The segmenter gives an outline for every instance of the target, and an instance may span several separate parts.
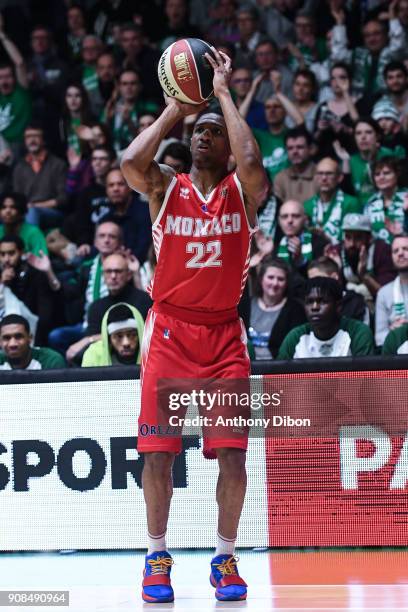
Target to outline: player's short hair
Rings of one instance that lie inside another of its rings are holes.
[[[339,282],[333,278],[325,277],[315,277],[315,278],[307,280],[305,288],[305,299],[309,293],[310,294],[312,290],[316,290],[323,296],[330,299],[335,302],[340,302],[342,299],[342,288]]]
[[[19,251],[24,252],[25,248],[25,246],[24,242],[20,236],[12,235],[9,235],[11,234],[3,236],[0,240],[0,245],[3,244],[14,244]]]
[[[28,334],[30,333],[30,329],[28,321],[23,316],[16,314],[10,314],[3,317],[3,318],[0,322],[0,334],[1,332],[3,327],[7,325],[14,325],[18,324],[23,326],[25,330]]]

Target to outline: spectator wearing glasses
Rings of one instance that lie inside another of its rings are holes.
[[[230,84],[231,89],[234,96],[236,105],[250,127],[265,130],[269,128],[266,120],[264,104],[255,100],[255,95],[258,87],[264,75],[258,75],[254,80],[250,69],[246,68],[237,68],[232,72]]]
[[[106,192],[106,178],[116,158],[115,153],[110,149],[104,146],[98,146],[93,149],[91,156],[91,165],[93,176],[91,184],[73,197],[73,204],[74,212],[65,218],[63,224],[63,234],[72,241],[79,245],[78,255],[85,256],[89,254],[95,231],[95,227],[102,217],[108,213],[110,209],[109,202]]]
[[[103,262],[107,257],[122,247],[122,234],[119,226],[110,222],[98,224],[96,230],[91,257],[86,259],[77,269],[74,277],[66,282],[62,283],[62,293],[64,300],[64,312],[67,325],[53,329],[49,336],[49,345],[56,350],[63,354],[71,344],[76,342],[87,335],[88,319],[88,314],[90,306],[94,301],[108,295],[108,289],[102,273]]]
[[[92,343],[101,340],[101,330],[103,317],[108,309],[112,306],[121,302],[135,306],[145,320],[147,312],[152,304],[151,300],[147,293],[138,289],[133,285],[132,278],[132,273],[128,265],[128,259],[125,254],[118,253],[107,256],[103,262],[103,274],[104,280],[108,289],[108,295],[93,302],[89,308],[88,319],[87,335],[79,341],[69,347],[66,354],[66,358],[70,363],[76,357],[81,361],[84,350]]]
[[[26,218],[27,222],[47,229],[57,226],[62,220],[62,209],[66,206],[67,199],[65,188],[67,168],[65,162],[61,159],[49,152],[44,139],[44,130],[38,125],[34,124],[26,127],[24,134],[24,142],[26,150],[26,156],[17,163],[14,169],[12,178],[14,191],[23,193],[28,201],[28,212]]]

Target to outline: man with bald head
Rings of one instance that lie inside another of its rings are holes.
[[[332,244],[336,244],[342,240],[342,222],[345,215],[349,213],[359,213],[361,208],[356,198],[345,193],[340,189],[340,185],[343,179],[339,164],[335,159],[327,157],[321,160],[317,165],[316,172],[316,178],[318,189],[316,195],[309,199],[304,204],[305,212],[309,220],[309,227],[319,231],[325,234]]]
[[[287,262],[296,270],[306,277],[306,270],[309,262],[323,254],[323,249],[329,242],[325,236],[318,232],[311,231],[306,228],[307,222],[307,218],[302,204],[295,200],[288,200],[282,204],[279,211],[278,220],[283,236],[279,243],[275,255]]]

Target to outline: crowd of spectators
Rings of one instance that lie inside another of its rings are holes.
[[[144,319],[151,302],[146,290],[156,265],[147,200],[129,188],[120,171],[121,154],[135,136],[152,124],[165,104],[157,76],[158,59],[165,48],[180,37],[200,37],[226,52],[232,59],[231,91],[238,109],[253,131],[270,181],[270,190],[259,212],[259,228],[252,246],[249,280],[240,305],[254,359],[288,359],[304,357],[408,353],[408,0],[138,0],[53,0],[18,2],[0,1],[0,325],[0,369],[129,364],[139,363]],[[195,117],[190,116],[172,130],[159,149],[156,160],[171,166],[178,172],[188,172],[191,164],[189,145]]]

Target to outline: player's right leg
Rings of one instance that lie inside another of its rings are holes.
[[[172,468],[174,461],[174,453],[164,452],[149,452],[144,455],[145,462],[142,477],[143,490],[146,503],[149,547],[145,562],[144,576],[142,586],[142,599],[148,603],[157,603],[172,602],[174,598],[174,593],[171,585],[170,574],[173,561],[171,555],[167,552],[165,538],[173,488],[172,477]]]

